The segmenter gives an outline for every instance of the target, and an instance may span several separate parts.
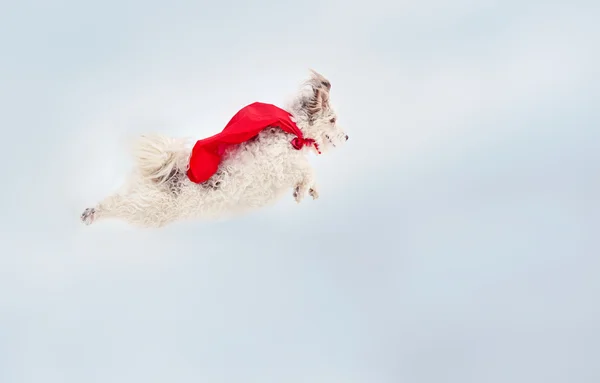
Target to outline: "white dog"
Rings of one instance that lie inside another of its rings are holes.
[[[189,180],[186,173],[191,150],[185,140],[168,138],[160,135],[143,136],[137,141],[134,151],[136,166],[123,190],[106,198],[94,207],[86,209],[81,216],[81,220],[88,225],[101,218],[114,217],[142,227],[160,227],[177,220],[200,218],[221,218],[273,203],[289,190],[298,203],[308,193],[314,200],[319,196],[314,173],[306,157],[315,148],[306,146],[299,150],[294,149],[290,143],[294,136],[276,127],[268,127],[260,132],[256,138],[238,145],[226,152],[216,173],[204,183],[194,183]],[[324,152],[345,142],[349,138],[337,124],[336,114],[329,104],[330,82],[321,75],[313,71],[310,77],[303,85],[299,93],[285,110],[291,114],[292,118],[305,137],[314,139],[320,150]]]

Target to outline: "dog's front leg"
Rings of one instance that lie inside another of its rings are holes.
[[[302,175],[299,181],[295,186],[293,195],[295,200],[299,203],[303,199],[307,192],[313,199],[317,199],[319,195],[318,194],[316,187],[315,177],[312,168],[308,167],[302,172]]]
[[[309,195],[315,200],[319,198],[319,194],[318,192],[315,184],[313,184],[311,188],[309,190]]]

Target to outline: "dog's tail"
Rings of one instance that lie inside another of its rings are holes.
[[[178,171],[185,171],[187,168],[187,163],[189,156],[189,151],[186,146],[186,141],[182,139],[176,139],[158,134],[141,135],[134,144],[133,152],[137,168],[142,177],[146,179],[157,183],[161,183],[166,181]]]

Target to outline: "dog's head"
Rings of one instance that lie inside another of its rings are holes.
[[[302,130],[306,138],[310,138],[314,139],[322,151],[326,151],[334,147],[338,147],[348,140],[348,136],[340,127],[337,120],[337,115],[331,106],[330,99],[331,83],[323,76],[315,71],[311,71],[311,75],[303,85],[300,92],[292,106],[291,111],[299,128]]]

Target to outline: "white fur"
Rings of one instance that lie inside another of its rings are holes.
[[[154,134],[140,137],[133,149],[136,165],[134,171],[123,190],[104,199],[94,207],[86,209],[80,219],[88,225],[100,218],[118,218],[135,225],[146,227],[160,227],[178,220],[202,218],[219,218],[237,214],[273,203],[288,192],[299,202],[308,194],[314,199],[319,198],[314,173],[306,157],[315,148],[307,147],[300,150],[294,149],[290,143],[293,136],[276,127],[269,127],[261,132],[255,139],[242,144],[226,152],[216,174],[207,181],[200,184],[191,183],[186,174],[191,146],[183,140]],[[330,84],[324,77],[314,71],[287,109],[306,138],[315,139],[322,153],[345,142],[347,137],[337,124],[335,113],[329,104]]]

